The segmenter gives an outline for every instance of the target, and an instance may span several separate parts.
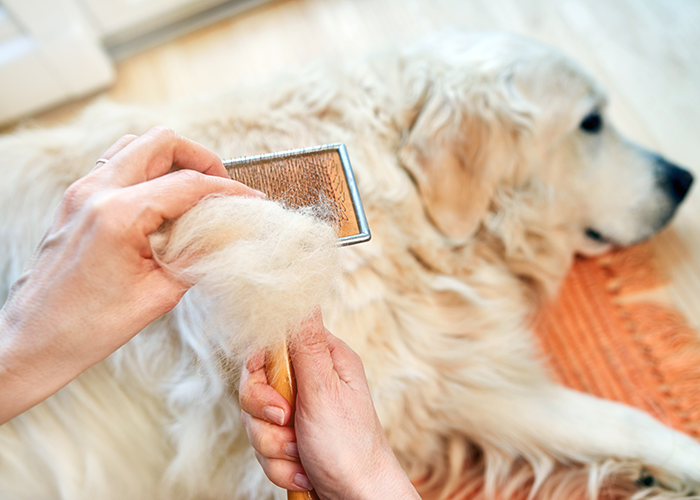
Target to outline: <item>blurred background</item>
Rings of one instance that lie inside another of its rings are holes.
[[[632,139],[700,175],[700,0],[0,0],[0,124],[7,133],[22,119],[48,126],[67,119],[100,95],[125,103],[158,105],[243,84],[255,84],[282,72],[292,72],[322,58],[353,58],[372,51],[401,46],[443,27],[461,27],[476,31],[510,31],[553,45],[577,60],[608,88],[611,100],[610,114],[620,129]],[[671,282],[662,299],[681,309],[697,329],[700,324],[700,189],[696,186],[672,227],[651,243]]]

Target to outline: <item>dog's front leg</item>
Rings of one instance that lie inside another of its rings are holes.
[[[590,464],[612,458],[639,464],[641,470],[646,469],[661,486],[682,492],[697,491],[700,484],[700,444],[688,436],[664,425],[644,412],[625,405],[597,398],[552,384],[534,391],[528,390],[483,403],[478,413],[484,417],[482,422],[473,422],[480,430],[488,432],[484,437],[498,446],[503,445],[505,449],[516,447],[522,450],[540,450],[565,463],[575,462]]]

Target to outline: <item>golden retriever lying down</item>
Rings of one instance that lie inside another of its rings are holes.
[[[222,95],[161,112],[107,104],[96,105],[73,124],[53,129],[21,131],[0,140],[0,246],[3,298],[32,253],[66,187],[89,170],[104,151],[123,134],[141,132],[163,123],[228,158],[333,142],[346,142],[373,234],[372,242],[339,251],[341,276],[324,311],[327,326],[362,355],[379,415],[393,448],[408,473],[429,494],[485,481],[481,495],[531,493],[534,497],[563,499],[587,490],[591,497],[675,498],[700,492],[700,444],[636,410],[554,385],[540,363],[527,322],[538,303],[554,294],[575,252],[594,254],[649,238],[669,221],[693,181],[689,173],[623,139],[605,119],[606,94],[585,72],[553,50],[507,35],[438,34],[398,54],[388,54],[357,63],[320,66],[262,88]],[[204,319],[222,313],[248,327],[279,300],[293,316],[311,306],[296,294],[274,292],[285,285],[279,279],[268,294],[253,293],[231,311],[193,288],[173,312],[161,318],[107,360],[88,371],[56,395],[0,428],[0,499],[246,499],[283,498],[284,494],[265,479],[242,432],[236,394],[236,357],[227,338],[235,330]],[[199,226],[222,210],[214,203],[204,206],[191,228],[205,227],[194,239],[218,238],[228,222]],[[300,244],[330,262],[321,274],[331,276],[336,250],[303,233]],[[205,267],[205,274],[224,295],[227,280],[240,280],[246,267],[234,259],[224,263],[235,271],[221,276]],[[293,277],[313,295],[328,284],[312,266]],[[284,267],[271,264],[260,271],[271,279]],[[296,262],[292,253],[281,254],[285,266]]]

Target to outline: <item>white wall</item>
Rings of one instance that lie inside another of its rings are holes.
[[[227,4],[233,7],[261,2],[249,0],[0,0],[0,125],[8,124],[18,119],[100,90],[110,85],[114,79],[114,62],[103,44],[128,42],[218,6]]]

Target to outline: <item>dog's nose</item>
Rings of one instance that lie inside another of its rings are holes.
[[[657,164],[659,175],[659,183],[661,186],[678,205],[685,197],[693,182],[693,175],[688,171],[669,162],[660,156],[657,160]]]

